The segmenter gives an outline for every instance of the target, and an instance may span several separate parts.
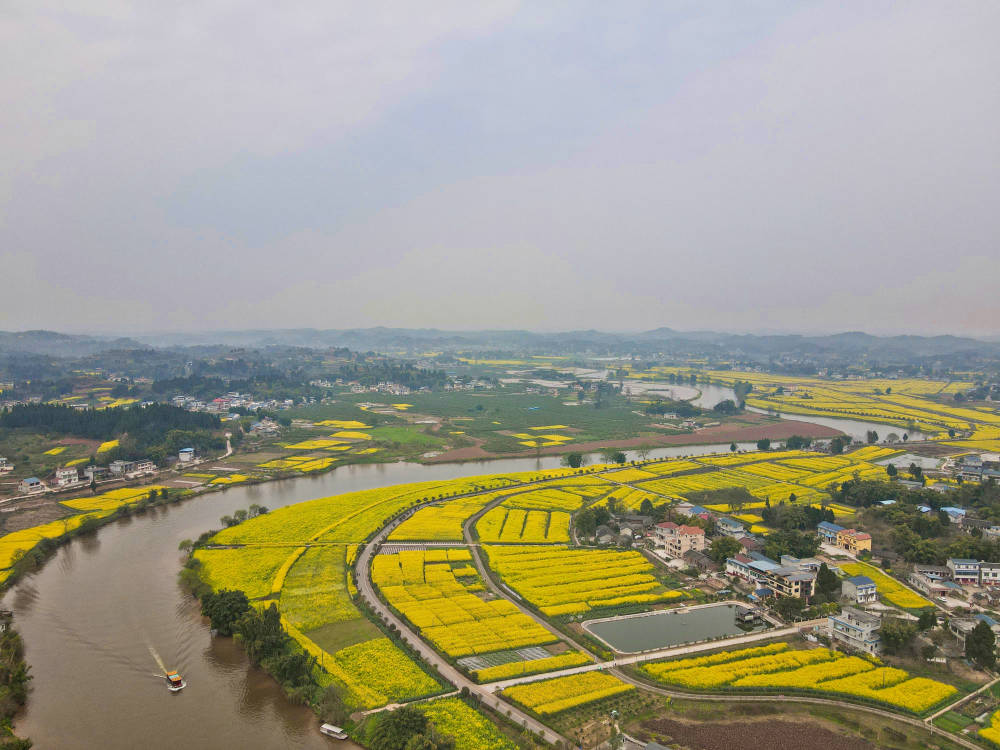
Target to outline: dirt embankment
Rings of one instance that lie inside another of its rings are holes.
[[[701,429],[691,433],[668,435],[655,435],[610,441],[578,443],[507,453],[496,453],[488,451],[477,445],[447,451],[425,461],[431,463],[523,457],[539,455],[560,455],[569,452],[595,452],[604,448],[635,449],[642,447],[663,447],[738,442],[749,442],[761,439],[782,440],[795,435],[812,438],[830,438],[845,434],[836,429],[816,424],[791,420],[782,420],[754,425],[722,425]]]
[[[670,744],[693,750],[732,750],[738,748],[766,748],[770,750],[801,750],[806,747],[818,750],[873,750],[876,746],[864,740],[835,732],[813,723],[777,720],[709,723],[705,722],[691,723],[665,719],[643,721],[642,728],[655,736],[667,738]]]

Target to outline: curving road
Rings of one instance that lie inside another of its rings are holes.
[[[370,562],[375,552],[388,535],[398,524],[398,520],[385,527],[359,555],[355,566],[358,591],[373,610],[390,623],[396,626],[407,642],[425,661],[434,666],[444,678],[460,689],[464,687],[478,696],[482,703],[544,738],[550,744],[569,741],[515,706],[504,701],[460,672],[413,632],[408,625],[395,615],[376,594],[370,575]]]

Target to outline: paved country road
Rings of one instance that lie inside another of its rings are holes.
[[[427,662],[435,667],[444,678],[460,689],[464,687],[479,697],[482,703],[544,738],[548,743],[567,742],[564,738],[515,706],[502,700],[461,673],[414,633],[409,627],[388,608],[375,593],[370,574],[370,564],[373,554],[399,521],[384,528],[365,548],[358,558],[355,568],[359,592],[375,612],[397,627],[407,642]]]

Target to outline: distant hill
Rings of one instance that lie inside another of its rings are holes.
[[[73,357],[85,356],[113,349],[131,349],[146,348],[135,339],[125,338],[102,337],[66,334],[44,330],[33,330],[20,332],[8,332],[0,331],[0,353],[18,353],[50,356]]]

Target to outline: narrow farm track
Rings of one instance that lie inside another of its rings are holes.
[[[359,555],[355,567],[358,591],[373,610],[390,623],[396,626],[408,642],[424,660],[435,667],[442,676],[458,688],[466,688],[479,697],[482,703],[535,733],[551,744],[569,741],[515,706],[502,700],[461,673],[411,630],[409,626],[393,613],[376,594],[370,575],[371,558],[388,535],[398,524],[398,520],[384,527]]]
[[[1000,681],[1000,677],[997,677],[988,682],[974,692],[965,695],[931,715],[927,717],[924,721],[930,723],[939,716],[944,714],[992,687]]]

